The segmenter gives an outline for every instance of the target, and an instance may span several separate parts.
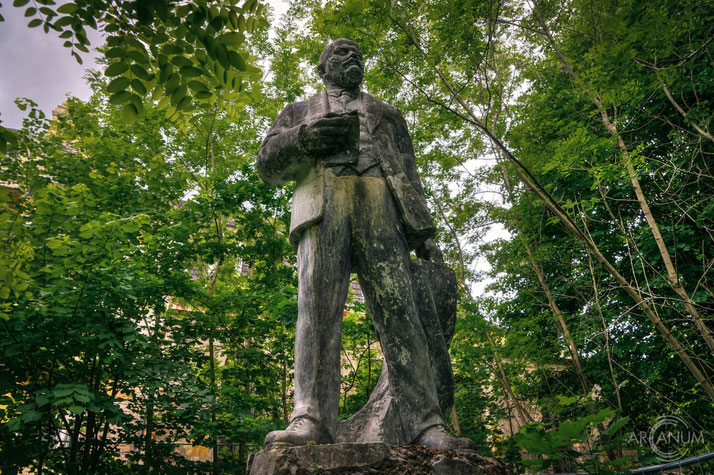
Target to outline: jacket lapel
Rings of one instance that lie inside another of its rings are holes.
[[[371,136],[380,124],[382,119],[382,104],[371,95],[363,92],[362,95],[362,100],[367,112],[367,123],[370,134]]]
[[[310,98],[308,108],[308,123],[326,114],[329,110],[329,106],[328,99],[326,90],[315,95]]]

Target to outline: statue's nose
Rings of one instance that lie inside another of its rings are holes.
[[[361,64],[361,62],[360,58],[358,54],[353,52],[354,53],[351,53],[345,58],[344,63],[350,63],[355,62],[353,63]]]

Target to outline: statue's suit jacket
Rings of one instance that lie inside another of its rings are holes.
[[[290,241],[296,248],[303,230],[320,221],[325,211],[324,189],[325,185],[324,175],[325,169],[324,160],[314,158],[307,155],[300,144],[300,132],[310,123],[325,115],[329,109],[327,92],[322,92],[305,101],[288,104],[278,117],[264,140],[259,153],[257,166],[260,177],[269,184],[276,185],[295,180],[296,186],[293,198],[290,232]],[[383,103],[367,93],[361,93],[367,116],[367,124],[381,169],[398,207],[408,242],[412,248],[434,236],[435,229],[416,167],[413,149],[405,121],[398,109]]]

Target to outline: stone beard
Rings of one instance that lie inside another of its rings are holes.
[[[451,437],[444,428],[444,413],[453,402],[453,386],[448,351],[455,315],[455,282],[439,296],[431,290],[427,277],[452,283],[453,272],[442,266],[441,253],[432,240],[435,230],[417,171],[407,124],[399,111],[360,90],[364,68],[359,48],[351,40],[341,39],[332,42],[323,52],[318,71],[328,89],[305,101],[287,105],[267,134],[258,156],[258,172],[263,180],[274,185],[296,180],[289,240],[297,248],[299,288],[295,352],[295,399],[291,422],[286,430],[269,433],[265,445],[300,445],[354,440],[368,434],[371,439],[388,443],[414,443],[437,449],[473,449],[473,441]],[[359,412],[351,429],[338,424],[342,316],[351,272],[356,271],[384,354],[385,368],[367,407]],[[448,300],[448,319],[439,311]],[[417,251],[418,263],[409,258],[411,249]]]

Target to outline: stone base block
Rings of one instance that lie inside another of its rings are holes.
[[[249,457],[247,471],[249,475],[378,474],[445,475],[506,475],[508,471],[504,463],[494,459],[481,456],[471,451],[442,451],[414,445],[391,446],[380,443],[370,443],[354,444],[338,444],[269,448]]]

